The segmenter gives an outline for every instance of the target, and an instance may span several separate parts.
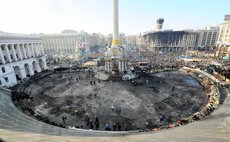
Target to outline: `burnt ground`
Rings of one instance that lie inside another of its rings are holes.
[[[146,74],[138,79],[136,79],[134,84],[128,81],[123,81],[119,79],[114,79],[107,81],[98,81],[91,74],[87,77],[88,73],[77,72],[75,73],[54,73],[35,81],[30,81],[30,83],[23,83],[13,88],[13,90],[21,93],[23,92],[30,95],[32,99],[22,99],[15,101],[15,105],[25,113],[37,118],[39,117],[46,118],[46,122],[59,124],[63,124],[68,126],[78,126],[84,129],[89,129],[91,125],[87,125],[88,122],[87,117],[92,121],[94,130],[95,128],[94,122],[97,115],[99,121],[99,130],[104,130],[105,123],[109,123],[112,127],[113,123],[121,123],[121,130],[125,130],[125,123],[128,130],[135,130],[139,128],[143,129],[156,127],[160,125],[168,124],[187,117],[196,112],[199,111],[206,102],[206,97],[202,86],[197,81],[187,74],[177,71],[165,72],[149,75]],[[162,121],[159,120],[160,114],[163,114],[165,119]],[[64,123],[62,117],[67,117]],[[92,80],[92,86],[90,83]]]

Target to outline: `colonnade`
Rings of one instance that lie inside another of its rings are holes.
[[[2,65],[0,65],[0,86],[11,86],[17,84],[17,82],[27,77],[32,76],[36,73],[40,72],[47,69],[46,60],[45,56],[41,56],[43,57],[36,58],[32,58],[20,61],[9,63]]]
[[[111,73],[114,66],[114,62],[118,62],[118,65],[119,73],[125,73],[123,72],[128,70],[127,69],[128,64],[127,60],[123,59],[106,59],[105,62],[105,70],[110,73]]]
[[[40,57],[44,55],[44,51],[43,47],[41,43],[27,43],[9,44],[4,44],[0,43],[0,58],[1,64],[9,63],[25,59],[37,57]]]
[[[13,66],[15,75],[18,80],[19,78],[22,79],[28,76],[31,76],[38,72],[40,72],[46,68],[43,66],[43,62],[44,62],[41,58],[38,62],[38,60],[35,60],[31,62],[26,63],[22,65],[17,65]]]

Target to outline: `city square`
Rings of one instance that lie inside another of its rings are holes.
[[[179,120],[186,118],[200,110],[207,102],[207,97],[201,84],[190,76],[183,73],[184,72],[173,71],[154,74],[146,74],[135,80],[135,84],[129,81],[122,81],[120,77],[116,78],[112,78],[106,81],[101,81],[94,78],[94,74],[90,73],[72,72],[74,73],[55,73],[35,80],[30,83],[26,82],[12,89],[16,99],[18,94],[26,94],[34,99],[27,99],[24,100],[20,98],[14,100],[16,106],[25,113],[36,118],[47,118],[50,124],[55,123],[67,127],[74,127],[86,129],[105,130],[105,125],[108,123],[112,131],[114,123],[115,125],[114,131],[118,131],[118,125],[122,126],[121,130],[125,131],[125,124],[128,130],[143,130],[157,128],[164,125],[166,126]],[[98,128],[95,124],[95,117],[98,117],[100,124]],[[67,117],[67,120],[62,120],[63,117]],[[162,115],[164,119],[159,117]]]
[[[24,0],[18,1],[14,0],[0,1],[1,5],[0,14],[4,22],[0,22],[0,142],[38,142],[42,141],[53,142],[57,141],[96,142],[121,142],[125,141],[136,142],[174,142],[195,141],[230,142],[229,129],[230,114],[229,110],[230,72],[230,19],[228,1],[224,0],[220,3],[215,1],[181,1],[177,0],[155,1],[134,1],[130,4],[125,1],[114,0],[97,2],[92,0],[80,1],[66,1]]]

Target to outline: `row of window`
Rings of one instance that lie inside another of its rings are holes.
[[[6,72],[5,67],[1,67],[2,74],[3,73],[5,73]],[[5,81],[5,82],[9,82],[9,81],[8,77],[3,77]],[[0,85],[2,85],[1,79],[0,81]]]
[[[26,53],[26,56],[29,56],[29,53],[28,53],[29,51],[25,50]],[[5,47],[4,46],[1,46],[1,48],[4,51],[5,50]],[[9,48],[9,52],[11,52],[11,47],[8,47]],[[13,55],[10,54],[12,60],[13,59]],[[4,56],[4,58],[6,60],[7,59],[6,55]],[[16,57],[19,58],[16,52]],[[35,53],[37,53],[37,51],[35,51],[35,48],[34,51]],[[30,52],[33,52],[30,48]],[[16,50],[16,47],[13,48]],[[22,54],[24,54],[21,50]],[[33,56],[32,54],[31,56]],[[25,56],[25,55],[22,55]],[[22,50],[22,49],[21,49]]]
[[[8,61],[8,59],[7,55],[4,55],[3,57],[5,61]],[[12,54],[10,54],[11,61],[12,60],[14,60],[14,58]],[[19,55],[17,54],[16,53],[16,58],[19,59]],[[30,56],[33,57],[33,56],[34,55]],[[27,57],[28,57],[28,56],[27,55]],[[25,58],[25,57],[24,56],[24,58]]]

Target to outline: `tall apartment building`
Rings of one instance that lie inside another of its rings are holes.
[[[228,58],[229,60],[230,54],[230,15],[225,15],[224,23],[220,24],[220,30],[217,42],[216,45],[217,43],[217,48],[215,53],[215,57],[219,59]]]
[[[136,37],[137,39],[137,36],[127,36],[125,37],[126,45],[129,46],[136,46],[137,41]]]
[[[83,36],[76,33],[63,33],[59,34],[48,34],[42,35],[42,39],[44,48],[44,51],[48,57],[57,57],[74,55],[75,54],[78,47],[81,46],[89,50],[89,46],[86,41],[86,38]],[[79,45],[80,44],[82,45]]]
[[[94,33],[90,35],[89,34],[87,40],[89,44],[90,48],[91,53],[92,52],[96,52],[101,48],[103,47],[104,49],[108,44],[108,42],[107,42],[105,37],[101,34],[98,34]]]
[[[11,86],[15,85],[19,81],[23,79],[28,76],[31,76],[38,72],[40,72],[43,70],[47,69],[46,62],[46,60],[42,43],[42,39],[39,36],[35,35],[10,34],[8,33],[0,33],[0,86]]]
[[[200,50],[209,50],[207,51],[211,50],[211,51],[215,50],[216,43],[218,38],[219,32],[219,27],[207,27],[203,30],[196,31],[198,32],[198,34],[196,46],[197,49]]]
[[[42,35],[43,44],[44,46],[44,50],[48,57],[52,58],[55,57],[74,57],[76,54],[77,56],[80,54],[88,54],[92,52],[96,52],[101,47],[105,47],[107,44],[106,40],[103,35],[97,34],[91,34],[91,35],[85,32],[74,32],[70,30],[57,34],[46,34]]]

